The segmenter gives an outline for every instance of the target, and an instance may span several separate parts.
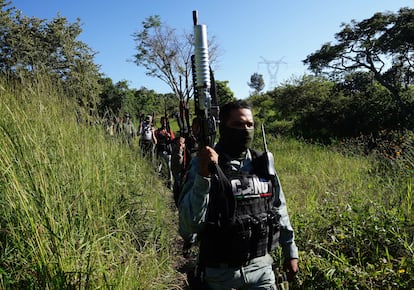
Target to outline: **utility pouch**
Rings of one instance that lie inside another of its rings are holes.
[[[268,242],[267,246],[268,252],[273,251],[277,246],[279,242],[280,230],[280,216],[277,211],[273,209],[267,213],[267,221],[269,229],[269,235]]]
[[[267,249],[269,229],[267,219],[267,214],[264,213],[253,217],[252,220],[252,247],[251,251],[252,253],[252,257],[258,257],[263,256],[267,253]]]
[[[250,258],[250,248],[252,233],[252,218],[249,216],[239,216],[232,227],[232,234],[230,235],[231,241],[229,244],[231,248],[230,251],[230,261],[237,264],[239,262],[241,264],[246,261]]]
[[[265,178],[269,178],[269,174],[266,165],[266,156],[262,153],[259,154],[257,151],[253,151],[254,155],[255,153],[255,157],[252,162],[252,163],[254,170],[255,173],[260,177]]]

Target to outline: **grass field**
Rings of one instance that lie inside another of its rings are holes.
[[[180,289],[182,275],[174,268],[179,250],[176,246],[177,232],[176,215],[171,207],[171,194],[157,177],[149,163],[141,158],[136,143],[131,147],[106,135],[101,125],[90,123],[78,109],[47,81],[12,85],[0,81],[0,247],[0,289]],[[296,231],[296,239],[300,252],[300,273],[290,289],[414,289],[413,168],[404,166],[397,170],[385,170],[376,158],[344,153],[331,147],[312,145],[292,139],[269,138],[269,148],[274,154],[278,171],[287,200],[292,223]]]
[[[274,152],[277,168],[288,203],[291,219],[296,231],[296,239],[301,255],[301,272],[293,288],[298,289],[414,289],[413,271],[414,243],[413,210],[413,168],[407,168],[406,172],[393,171],[389,170],[384,172],[377,160],[370,157],[355,155],[346,155],[331,148],[308,144],[290,139],[281,139],[271,143],[270,149]]]

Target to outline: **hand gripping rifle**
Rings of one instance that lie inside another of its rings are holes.
[[[217,125],[219,109],[217,103],[217,99],[214,76],[211,68],[209,65],[209,59],[207,37],[207,29],[206,25],[198,25],[198,12],[193,10],[194,34],[194,41],[195,53],[191,58],[192,64],[195,112],[199,123],[199,131],[197,135],[197,139],[199,144],[199,148],[206,146],[214,147]]]

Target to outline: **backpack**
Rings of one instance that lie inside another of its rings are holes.
[[[141,140],[144,141],[152,141],[152,129],[150,124],[145,122],[143,124],[141,135]]]

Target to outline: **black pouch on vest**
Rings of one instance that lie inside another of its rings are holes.
[[[269,211],[267,215],[267,218],[269,230],[268,249],[269,252],[275,249],[277,246],[279,242],[280,230],[280,216],[277,211],[274,209],[270,211]]]
[[[251,251],[252,257],[259,257],[264,255],[267,253],[268,243],[268,239],[269,231],[267,214],[263,213],[252,217],[253,222],[252,231],[252,246]]]
[[[250,247],[252,232],[252,220],[250,216],[241,216],[236,219],[231,231],[233,233],[229,236],[231,240],[229,244],[231,248],[230,249],[230,255],[229,260],[233,265],[233,263],[238,264],[238,263],[242,264],[250,258]]]

